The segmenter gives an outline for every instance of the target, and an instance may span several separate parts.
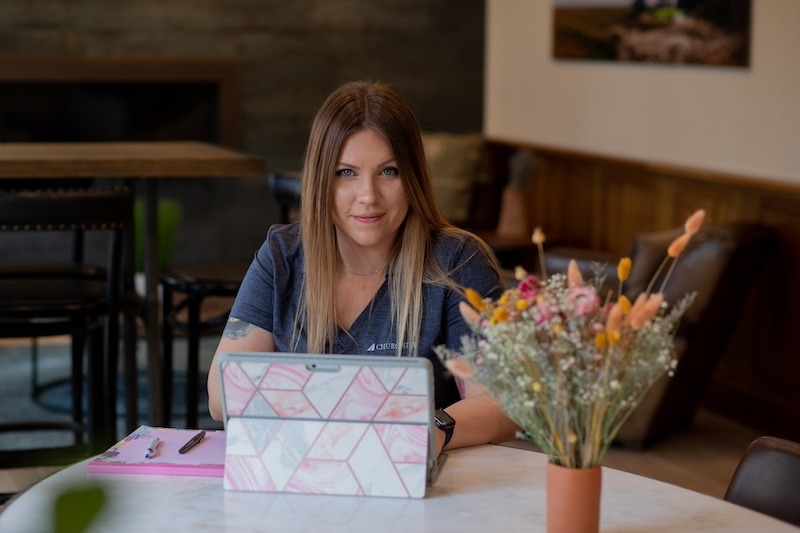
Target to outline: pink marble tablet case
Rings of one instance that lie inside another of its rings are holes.
[[[226,419],[226,449],[224,483],[225,489],[255,491],[407,497],[424,498],[428,471],[430,422],[432,415],[430,363],[425,359],[362,357],[348,359],[342,356],[306,356],[226,354],[220,361]]]

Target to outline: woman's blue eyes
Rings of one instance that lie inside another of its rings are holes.
[[[344,168],[336,171],[335,174],[341,177],[352,177],[356,176],[356,172],[349,168]],[[381,175],[394,177],[399,175],[399,170],[395,167],[387,167],[380,172]]]

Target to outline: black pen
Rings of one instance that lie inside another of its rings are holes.
[[[179,454],[185,454],[204,439],[206,433],[204,429],[203,431],[201,431],[193,437],[185,444],[179,449]]]

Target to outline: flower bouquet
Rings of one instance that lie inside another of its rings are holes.
[[[679,256],[703,221],[704,213],[701,209],[690,217],[684,226],[685,232],[674,241],[653,280],[657,279],[665,268],[670,268],[660,289],[655,292],[652,284],[632,302],[622,294],[622,287],[630,272],[631,260],[623,257],[616,269],[620,283],[616,299],[601,300],[598,289],[604,280],[598,272],[592,280],[584,281],[575,262],[571,261],[567,273],[547,276],[543,258],[544,234],[537,228],[532,239],[539,248],[543,274],[540,279],[518,268],[516,274],[519,284],[494,301],[483,298],[473,290],[466,290],[467,302],[461,303],[461,313],[475,335],[463,337],[460,353],[441,346],[434,349],[449,370],[458,377],[471,380],[486,389],[504,411],[522,430],[522,437],[532,440],[548,457],[552,464],[575,469],[598,467],[621,426],[654,382],[665,373],[671,375],[677,365],[673,339],[680,318],[693,301],[694,294],[687,295],[670,307],[661,293]]]

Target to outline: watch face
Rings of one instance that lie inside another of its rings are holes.
[[[435,413],[435,419],[437,427],[441,429],[449,429],[453,428],[455,424],[455,420],[451,417],[443,410],[437,410]]]

